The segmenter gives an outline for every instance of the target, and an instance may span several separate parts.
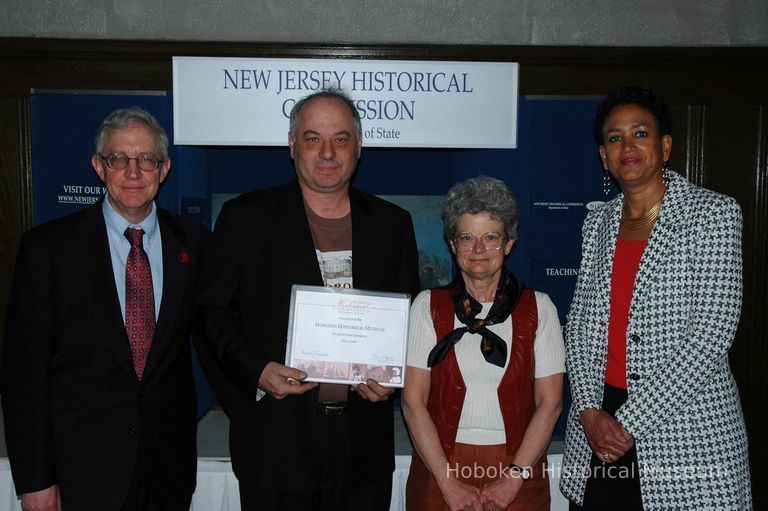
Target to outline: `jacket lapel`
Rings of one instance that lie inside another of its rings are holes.
[[[135,374],[129,345],[116,288],[105,224],[103,216],[101,202],[98,203],[86,210],[75,228],[73,243],[74,270],[77,274],[83,287],[95,320],[102,328],[104,341],[110,344],[115,352],[120,364],[128,371]]]
[[[363,200],[358,191],[350,187],[350,203],[352,216],[353,246],[353,287],[359,289],[373,289],[377,288],[368,279],[378,274],[376,269],[369,266],[372,264],[376,265],[381,258],[381,254],[377,253],[377,246],[376,239],[379,234],[376,230],[371,228],[375,223],[371,221],[370,217],[372,213],[368,204]]]
[[[295,234],[285,240],[286,245],[281,251],[296,259],[297,267],[291,277],[293,281],[307,284],[320,286],[324,284],[316,254],[316,250],[308,221],[303,198],[298,181],[294,181],[285,188],[285,199],[279,202],[284,205],[283,214],[283,223],[281,228],[285,228],[286,232]],[[286,264],[286,256],[282,256],[281,264]],[[354,262],[356,258],[353,250],[353,274],[355,266]],[[353,233],[353,244],[355,235]]]
[[[616,243],[623,200],[621,194],[617,198],[608,203],[603,210],[596,249],[595,259],[598,265],[596,269],[596,289],[603,294],[605,299],[600,302],[605,304],[604,312],[604,317],[600,320],[607,323],[610,309],[610,299],[611,277],[615,253]]]
[[[676,252],[671,245],[677,242],[680,238],[679,234],[681,214],[681,209],[684,204],[683,198],[687,182],[681,177],[670,171],[670,180],[659,216],[651,232],[639,266],[635,281],[634,290],[630,311],[630,318],[632,318],[636,304],[642,303],[642,298],[647,289],[659,275],[658,269],[665,266],[664,257],[674,256]]]
[[[190,263],[189,259],[190,255],[184,232],[172,217],[165,211],[157,208],[162,247],[163,275],[163,288],[157,323],[150,351],[145,370],[145,374],[151,374],[152,369],[156,364],[172,335],[184,297],[186,290],[187,274]]]

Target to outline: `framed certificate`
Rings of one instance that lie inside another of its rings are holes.
[[[410,296],[405,293],[388,293],[318,286],[295,285],[292,287],[287,338],[286,365],[302,370],[308,374],[307,381],[347,384],[361,383],[370,377],[386,387],[404,387]]]

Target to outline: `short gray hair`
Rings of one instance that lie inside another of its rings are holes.
[[[130,125],[140,123],[146,125],[155,135],[156,141],[161,154],[156,156],[165,161],[168,157],[169,139],[164,129],[150,113],[142,108],[135,106],[129,108],[119,109],[112,112],[104,119],[97,132],[95,139],[95,147],[96,153],[101,154],[107,144],[111,131],[125,128]]]
[[[295,140],[297,137],[297,121],[302,109],[310,102],[318,98],[327,98],[336,99],[342,102],[349,110],[355,126],[355,135],[359,141],[362,137],[362,128],[360,115],[352,100],[343,90],[334,88],[330,88],[321,90],[303,98],[294,104],[289,117],[289,133]]]
[[[503,224],[504,234],[510,240],[516,239],[520,217],[520,213],[514,196],[502,180],[484,176],[466,180],[453,186],[446,195],[443,208],[444,234],[447,241],[455,238],[457,234],[457,228],[460,217],[465,214],[475,215],[481,213],[486,213],[492,218]]]

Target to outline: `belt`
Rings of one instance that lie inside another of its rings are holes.
[[[337,416],[345,414],[348,410],[348,406],[347,402],[319,402],[316,406],[316,411],[318,415],[331,416]]]

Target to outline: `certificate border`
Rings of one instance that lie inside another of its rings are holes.
[[[406,314],[404,327],[405,335],[402,347],[402,366],[393,366],[401,368],[401,383],[379,382],[380,385],[387,387],[402,388],[405,384],[407,375],[406,364],[409,323],[410,294],[389,292],[339,288],[334,287],[294,284],[291,289],[288,329],[287,336],[285,364],[290,367],[295,367],[293,354],[294,340],[294,326],[297,302],[296,302],[297,292],[321,293],[360,297],[364,296],[373,297],[384,297],[407,300],[409,305]],[[309,376],[305,381],[328,383],[356,385],[362,382],[361,380],[325,378]]]

